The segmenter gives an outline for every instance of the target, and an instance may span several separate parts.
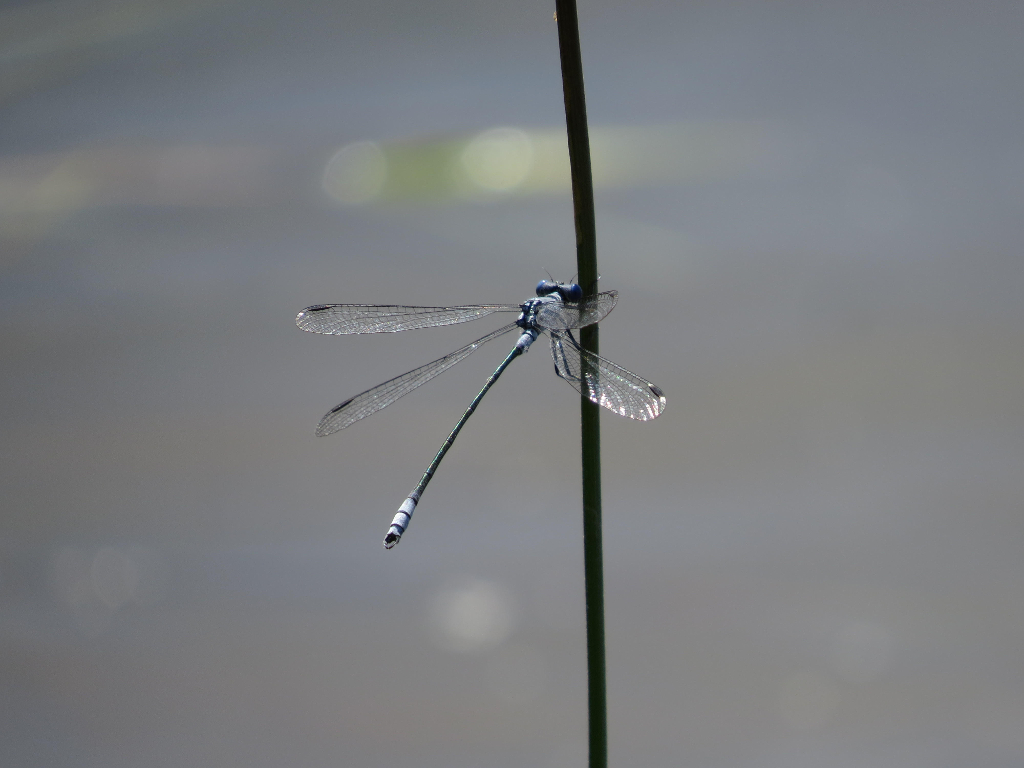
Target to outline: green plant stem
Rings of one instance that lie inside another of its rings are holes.
[[[607,768],[607,731],[604,621],[599,407],[582,395],[581,406],[582,480],[588,681],[589,768]],[[597,292],[596,232],[590,152],[577,13],[575,0],[555,0],[573,195],[577,251],[578,281],[587,296]],[[580,345],[586,350],[598,354],[598,325],[594,324],[580,330]]]

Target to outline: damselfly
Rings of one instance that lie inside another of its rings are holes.
[[[501,312],[519,312],[518,319],[447,355],[376,386],[334,407],[321,420],[315,433],[321,437],[336,432],[385,407],[460,362],[485,343],[517,329],[522,333],[511,352],[491,375],[441,447],[414,490],[401,505],[383,542],[386,550],[395,546],[408,526],[417,503],[448,449],[487,391],[515,358],[524,353],[543,332],[548,331],[556,374],[591,401],[622,416],[644,421],[656,418],[665,409],[666,399],[660,388],[625,369],[580,347],[571,331],[599,322],[616,306],[617,291],[608,291],[584,298],[581,286],[544,280],[537,285],[536,296],[521,304],[498,304],[437,307],[349,304],[311,305],[298,314],[296,322],[301,330],[330,335],[393,332],[461,323]]]

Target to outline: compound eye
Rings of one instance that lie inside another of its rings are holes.
[[[556,283],[546,280],[541,280],[536,287],[536,296],[546,296],[558,291],[558,286]]]
[[[580,285],[574,283],[567,286],[563,289],[563,298],[566,302],[575,303],[579,303],[583,297],[583,292]]]

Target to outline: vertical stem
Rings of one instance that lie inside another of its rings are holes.
[[[589,768],[607,768],[607,734],[601,504],[599,407],[581,395],[582,480],[588,674]],[[577,251],[578,280],[586,297],[597,292],[596,234],[589,137],[587,122],[577,13],[575,0],[555,0],[571,172]],[[580,330],[581,347],[598,354],[598,328],[595,324]]]

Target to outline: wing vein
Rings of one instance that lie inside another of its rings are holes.
[[[363,418],[391,404],[410,392],[429,381],[463,360],[482,345],[517,328],[516,323],[510,323],[451,353],[371,388],[340,404],[327,413],[321,420],[316,429],[317,436],[326,436],[342,429]]]
[[[307,307],[296,316],[296,324],[300,329],[311,332],[330,335],[394,332],[420,328],[442,326],[466,322],[481,318],[497,312],[520,312],[521,306],[511,304],[469,305],[449,307],[426,307],[393,305],[325,304]]]
[[[643,421],[654,419],[665,410],[666,399],[661,389],[650,382],[606,359],[582,349],[569,331],[550,331],[551,341],[551,350],[557,374],[591,401],[620,415]]]

